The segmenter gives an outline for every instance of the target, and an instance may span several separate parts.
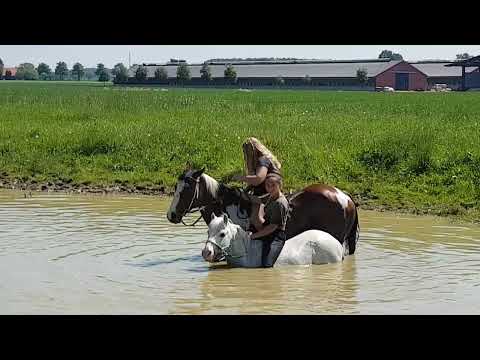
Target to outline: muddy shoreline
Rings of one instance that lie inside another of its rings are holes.
[[[76,194],[82,193],[89,194],[136,194],[162,196],[169,196],[173,195],[173,189],[168,189],[164,186],[155,185],[149,186],[133,185],[125,182],[107,186],[99,185],[95,185],[87,182],[83,183],[74,183],[71,181],[64,181],[60,180],[44,182],[38,182],[35,180],[22,181],[18,179],[11,179],[0,176],[0,189],[5,189],[23,191],[27,193],[34,192],[60,192]]]
[[[92,184],[87,182],[81,183],[75,183],[72,181],[64,181],[60,180],[44,182],[38,182],[34,180],[23,181],[19,179],[13,179],[6,177],[4,173],[0,173],[0,189],[22,191],[24,192],[25,197],[32,197],[34,192],[53,192],[70,194],[113,195],[139,195],[164,197],[173,196],[173,188],[169,188],[161,185],[146,185],[146,186],[130,184],[126,182],[119,182],[113,185],[104,185]],[[434,216],[448,219],[454,222],[467,223],[480,223],[480,219],[462,216],[462,214],[448,213],[439,214],[434,208],[401,207],[375,203],[375,198],[371,198],[359,196],[353,196],[354,201],[359,209],[407,215]]]

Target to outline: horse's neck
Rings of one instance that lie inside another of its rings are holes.
[[[218,195],[219,183],[214,179],[206,174],[202,174],[199,186],[200,186],[198,198],[199,206],[203,206],[218,201]]]
[[[232,231],[234,235],[234,241],[243,243],[248,244],[246,243],[250,241],[250,239],[246,232],[238,225],[234,225]]]
[[[232,235],[231,246],[233,255],[241,254],[245,252],[246,250],[248,254],[248,252],[250,241],[250,239],[245,231],[240,226],[233,223],[231,223],[231,229]]]
[[[262,254],[261,249],[257,248],[253,248],[253,243],[251,239],[243,229],[238,225],[233,225],[232,233],[233,233],[232,245],[231,247],[233,256],[239,254],[246,255],[241,258],[241,266],[246,267],[260,267]],[[255,243],[256,247],[260,243]],[[235,262],[238,264],[238,258]]]

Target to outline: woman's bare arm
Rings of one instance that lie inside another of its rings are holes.
[[[275,231],[279,226],[278,224],[269,224],[261,229],[261,230],[251,235],[251,239],[254,239],[262,237],[269,235]]]
[[[259,185],[264,182],[265,179],[268,171],[268,167],[262,166],[258,168],[255,175],[250,175],[234,177],[234,180],[242,181],[247,183],[249,185],[255,186]]]

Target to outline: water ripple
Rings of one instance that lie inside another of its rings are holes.
[[[168,223],[165,215],[170,200],[152,197],[70,195],[50,193],[33,194],[33,198],[24,198],[23,193],[0,190],[0,271],[3,275],[0,279],[0,308],[5,313],[164,313],[208,314],[213,313],[247,314],[266,313],[336,313],[453,313],[458,312],[479,313],[480,281],[477,275],[480,269],[480,227],[450,224],[447,220],[361,211],[360,216],[362,226],[357,253],[346,258],[343,263],[317,266],[287,266],[270,269],[234,269],[224,263],[206,264],[200,254],[206,239],[206,226],[185,227]]]

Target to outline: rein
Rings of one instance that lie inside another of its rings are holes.
[[[181,221],[184,226],[195,226],[197,222],[199,222],[201,218],[202,220],[202,215],[200,215],[192,224],[188,224],[184,222],[183,217]],[[203,210],[204,207],[197,209],[195,211],[189,212],[192,213]]]

